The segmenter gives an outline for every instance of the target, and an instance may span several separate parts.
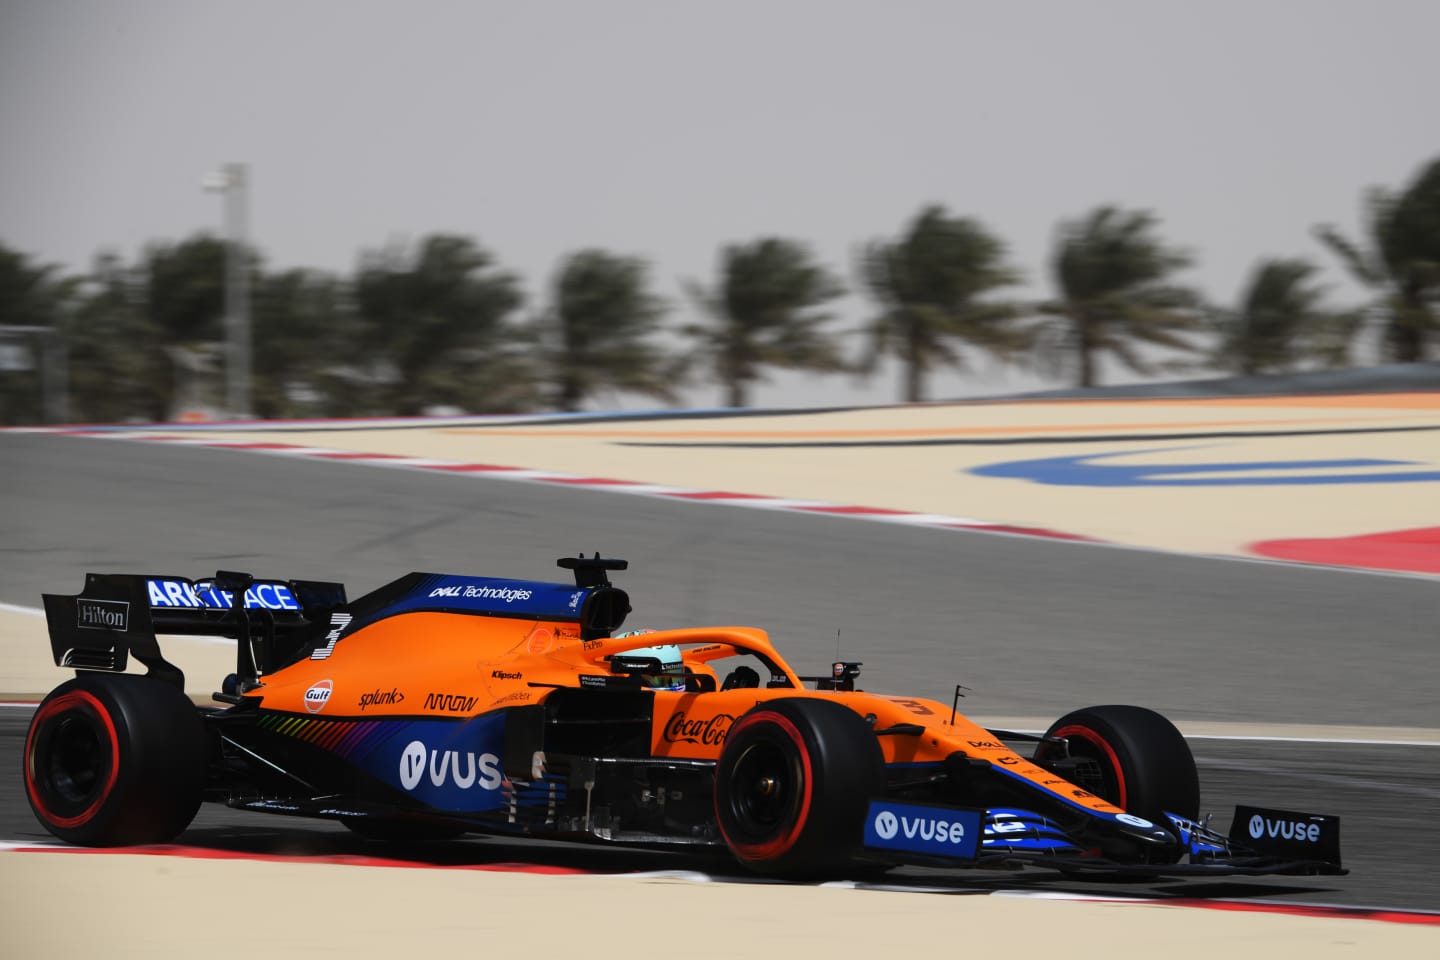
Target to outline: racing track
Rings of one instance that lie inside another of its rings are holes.
[[[600,493],[208,450],[44,435],[0,434],[0,556],[4,556],[0,602],[35,607],[43,590],[74,591],[86,570],[200,573],[223,567],[277,576],[344,579],[354,596],[411,569],[466,571],[521,577],[548,577],[554,557],[586,549],[628,557],[634,624],[751,623],[768,627],[802,670],[829,662],[837,650],[866,662],[863,684],[947,700],[956,681],[972,689],[962,707],[978,717],[1050,718],[1076,705],[1114,701],[1147,702],[1181,721],[1440,728],[1440,659],[1433,655],[1440,591],[1433,580],[1187,557],[1055,542],[637,499]],[[1230,896],[1275,895],[1314,902],[1437,909],[1440,891],[1430,869],[1440,851],[1438,746],[1233,741],[1195,740],[1207,807],[1224,827],[1234,800],[1342,815],[1349,877],[1163,885],[1160,892]],[[318,834],[290,821],[206,810],[187,839],[226,850],[268,845],[311,852],[356,842],[322,826]],[[0,839],[38,838],[15,775],[0,779]],[[14,772],[25,714],[0,710],[0,765]],[[578,865],[606,869],[607,855],[567,853]],[[1015,887],[1014,877],[985,875],[962,883]],[[492,845],[465,843],[440,856],[471,855]]]

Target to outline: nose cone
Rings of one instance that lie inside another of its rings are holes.
[[[1179,853],[1180,841],[1176,834],[1166,827],[1140,817],[1128,813],[1118,815],[1111,824],[1128,839],[1137,842],[1148,854],[1145,859],[1151,861],[1162,859],[1173,861]]]

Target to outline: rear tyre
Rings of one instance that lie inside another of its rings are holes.
[[[1084,764],[1081,771],[1065,771],[1065,775],[1082,787],[1129,812],[1166,826],[1165,811],[1191,819],[1199,817],[1199,780],[1193,756],[1183,736],[1168,719],[1154,711],[1139,706],[1109,705],[1075,710],[1054,722],[1045,736],[1065,738],[1069,745],[1069,755],[1094,763]],[[1035,756],[1037,764],[1048,767],[1066,755],[1060,746],[1042,743]]]
[[[871,725],[842,704],[819,699],[787,698],[763,702],[736,720],[728,735],[716,769],[715,804],[718,825],[730,850],[744,865],[758,872],[795,876],[831,873],[848,866],[860,842],[870,799],[881,794],[884,784],[884,757]]]
[[[23,757],[23,772],[29,802],[37,818],[50,833],[67,842],[90,846],[111,846],[167,842],[181,833],[193,819],[200,803],[208,756],[206,733],[198,710],[178,687],[146,676],[86,673],[57,687],[42,701],[31,721]]]

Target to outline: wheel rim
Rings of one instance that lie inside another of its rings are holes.
[[[1069,754],[1095,761],[1100,769],[1098,782],[1077,782],[1081,786],[1105,800],[1123,809],[1127,809],[1128,794],[1126,782],[1117,754],[1106,739],[1090,728],[1079,725],[1071,725],[1052,732],[1052,736],[1064,738],[1068,741]]]
[[[779,744],[767,741],[760,741],[746,747],[737,760],[730,777],[731,810],[737,827],[749,837],[758,838],[768,837],[793,823],[802,788],[802,771],[794,756]]]
[[[33,722],[26,750],[26,782],[32,803],[45,819],[62,829],[80,826],[93,818],[114,787],[118,772],[115,760],[118,750],[118,737],[109,713],[95,697],[85,691],[71,691],[43,705]]]
[[[774,710],[751,713],[736,724],[726,741],[736,750],[733,763],[722,757],[723,770],[716,786],[720,829],[732,851],[741,859],[753,863],[773,862],[784,858],[800,840],[809,817],[813,790],[811,759],[803,736],[792,720]]]

